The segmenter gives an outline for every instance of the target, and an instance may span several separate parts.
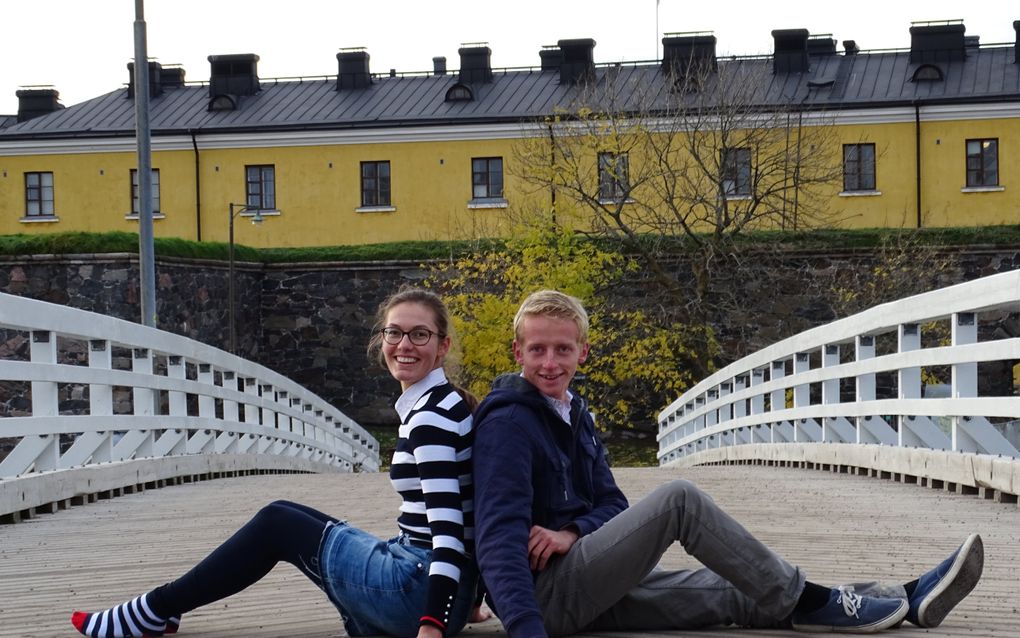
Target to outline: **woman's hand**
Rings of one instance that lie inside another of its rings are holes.
[[[443,632],[438,628],[432,625],[424,624],[419,627],[417,638],[443,638]]]
[[[492,611],[484,604],[480,604],[472,609],[468,618],[468,622],[473,624],[485,622],[493,617]]]

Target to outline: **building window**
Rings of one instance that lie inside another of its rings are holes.
[[[476,200],[489,199],[503,199],[503,161],[501,157],[491,157],[487,158],[472,158],[472,198]]]
[[[138,173],[137,169],[130,169],[131,187],[131,215],[140,215],[139,192]],[[153,205],[152,212],[157,215],[160,211],[160,184],[159,169],[151,169],[151,184]]]
[[[54,216],[54,203],[53,172],[30,172],[25,174],[26,217],[33,217]]]
[[[994,138],[988,139],[970,139],[966,141],[966,162],[967,168],[966,187],[995,186],[999,185],[998,164],[998,140]]]
[[[751,151],[747,148],[724,149],[721,160],[723,192],[727,196],[747,197],[751,195]]]
[[[247,165],[246,170],[246,207],[250,210],[276,210],[275,187],[275,165]]]
[[[874,191],[876,187],[875,145],[868,143],[861,144],[843,144],[843,167],[844,181],[843,190],[847,192],[856,191]]]
[[[361,163],[361,207],[391,206],[390,184],[390,161],[370,161]]]
[[[625,198],[629,190],[629,162],[627,154],[605,153],[599,153],[598,158],[599,184],[599,198],[603,201],[619,201]]]

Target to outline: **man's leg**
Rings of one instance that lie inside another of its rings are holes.
[[[689,619],[688,606],[692,603],[713,607],[707,613],[710,618],[729,618],[739,624],[774,624],[791,613],[804,586],[804,578],[800,571],[770,550],[715,504],[713,500],[689,481],[677,480],[659,487],[644,499],[615,517],[595,532],[578,540],[569,552],[553,561],[536,581],[536,596],[544,613],[547,628],[552,634],[563,635],[583,629],[622,599],[652,572],[665,550],[676,540],[720,580],[702,574],[677,591],[674,603],[661,612],[676,619],[670,626],[681,629]],[[745,599],[733,595],[720,581],[728,582],[754,604],[748,607]]]

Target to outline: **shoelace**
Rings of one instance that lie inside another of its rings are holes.
[[[858,611],[862,604],[862,597],[858,595],[851,589],[846,589],[839,587],[840,596],[838,597],[837,602],[842,604],[844,612],[848,616],[859,618]]]

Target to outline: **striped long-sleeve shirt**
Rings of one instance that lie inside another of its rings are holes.
[[[395,405],[401,421],[390,473],[391,483],[402,498],[398,526],[415,544],[432,548],[427,604],[422,614],[422,622],[435,625],[445,630],[457,591],[462,569],[473,553],[473,490],[471,468],[472,419],[469,408],[448,380],[440,367],[405,391]]]

